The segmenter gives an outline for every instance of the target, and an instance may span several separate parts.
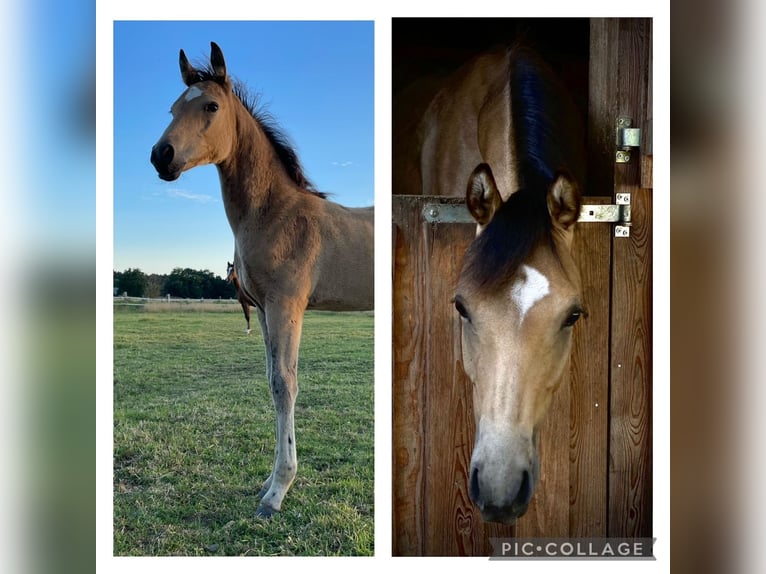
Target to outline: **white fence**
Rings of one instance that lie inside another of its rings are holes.
[[[119,295],[113,297],[113,304],[116,306],[144,306],[148,304],[156,305],[163,304],[186,305],[195,304],[235,305],[239,305],[238,299],[232,298],[219,298],[215,299],[195,298],[176,298],[168,296],[160,298],[130,297],[130,296]]]

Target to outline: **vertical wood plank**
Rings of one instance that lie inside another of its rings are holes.
[[[649,21],[648,72],[645,109],[646,111],[646,117],[642,127],[641,168],[641,188],[649,189],[653,188],[653,48],[651,40],[651,29],[652,23]]]
[[[424,547],[424,503],[423,498],[425,485],[424,450],[424,428],[425,396],[420,367],[425,361],[425,342],[427,324],[423,312],[426,306],[422,284],[425,272],[424,251],[420,244],[419,217],[401,197],[393,196],[392,201],[392,214],[395,230],[394,237],[393,308],[395,312],[393,317],[392,446],[392,493],[393,497],[392,536],[393,554],[399,556],[423,555]]]
[[[589,65],[589,100],[587,141],[588,149],[588,188],[585,195],[612,197],[614,192],[615,123],[618,107],[618,90],[614,75],[618,67],[618,42],[619,30],[617,20],[611,19],[593,18],[591,22],[590,38],[591,46]]]
[[[610,497],[609,536],[650,537],[652,532],[651,457],[651,405],[652,399],[651,376],[651,243],[651,195],[649,191],[633,186],[620,186],[632,192],[633,224],[629,241],[615,242],[615,267],[613,273],[613,297],[615,304],[613,312],[611,378],[610,467],[609,471]]]
[[[615,172],[615,192],[631,193],[632,225],[629,238],[614,238],[613,243],[614,263],[612,277],[613,292],[610,415],[609,519],[608,536],[651,536],[651,308],[651,192],[640,187],[640,161],[617,165]],[[645,19],[619,19],[619,65],[617,77],[619,93],[619,114],[632,117],[637,126],[644,125],[646,117],[649,47],[651,42],[649,21]]]
[[[470,500],[467,489],[474,435],[474,427],[471,388],[460,367],[460,327],[451,301],[454,295],[454,286],[461,266],[463,254],[475,235],[475,227],[470,224],[441,224],[435,225],[424,223],[421,231],[428,253],[428,267],[425,288],[428,295],[429,331],[427,372],[428,384],[426,432],[428,437],[426,464],[429,471],[426,493],[427,522],[426,553],[431,556],[472,555],[481,553],[483,541],[480,515]]]
[[[571,363],[569,467],[570,471],[569,512],[569,537],[606,537],[607,519],[607,485],[609,369],[609,333],[610,303],[609,294],[611,265],[611,225],[585,223],[576,225],[574,250],[582,278],[583,303],[589,316],[577,323],[574,335]],[[589,204],[608,203],[608,198],[585,197],[585,202]]]

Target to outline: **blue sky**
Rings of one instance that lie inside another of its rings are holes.
[[[222,276],[233,253],[233,239],[224,212],[216,167],[198,167],[183,173],[174,183],[161,181],[149,161],[151,148],[170,122],[169,106],[186,89],[179,76],[178,53],[181,48],[192,62],[208,59],[212,40],[223,50],[229,73],[245,83],[251,91],[261,94],[261,101],[293,143],[307,173],[318,189],[331,193],[331,199],[346,206],[366,206],[374,203],[374,68],[373,22],[127,22],[114,23],[114,269],[139,268],[146,273],[169,273],[175,267],[206,269]]]
[[[95,4],[88,2],[59,3],[48,0],[32,0],[24,3],[20,23],[11,23],[22,34],[13,49],[18,49],[19,58],[7,54],[15,69],[24,76],[24,96],[14,96],[14,111],[6,116],[5,123],[13,126],[16,121],[24,128],[9,139],[19,156],[16,174],[23,175],[19,183],[25,191],[17,197],[23,202],[21,219],[25,219],[23,245],[43,253],[60,263],[73,258],[93,266],[96,230],[95,217],[95,131],[92,124],[93,100],[95,93]],[[26,254],[26,259],[39,262],[39,255]]]

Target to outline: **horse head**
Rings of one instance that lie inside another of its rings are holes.
[[[151,160],[161,179],[171,181],[177,179],[182,172],[199,165],[222,163],[232,151],[234,141],[233,128],[236,124],[237,105],[239,101],[233,92],[232,83],[227,73],[223,53],[216,43],[211,42],[210,68],[200,70],[192,67],[182,49],[179,58],[181,76],[187,88],[171,106],[172,121],[152,149]]]
[[[571,253],[574,225],[580,211],[580,194],[574,181],[567,173],[558,173],[552,182],[537,181],[516,192],[503,203],[489,165],[480,164],[469,177],[466,196],[468,208],[478,226],[478,233],[465,255],[458,281],[454,303],[462,321],[462,351],[463,367],[472,384],[476,434],[470,469],[469,494],[485,520],[510,523],[526,512],[539,476],[537,429],[561,380],[570,353],[573,325],[583,314],[579,272]]]

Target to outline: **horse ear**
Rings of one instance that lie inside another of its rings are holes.
[[[227,78],[226,66],[223,54],[221,49],[215,42],[211,42],[211,65],[215,74],[217,81],[221,83],[225,82]]]
[[[469,178],[466,193],[466,200],[467,206],[474,220],[481,226],[486,226],[490,221],[502,204],[502,199],[496,185],[491,168],[488,164],[482,163],[477,166],[471,174]]]
[[[179,55],[179,62],[182,78],[186,86],[190,86],[198,81],[199,77],[197,72],[190,64],[182,48]]]
[[[578,220],[581,207],[581,195],[577,184],[569,173],[561,171],[557,175],[550,187],[548,192],[547,201],[548,209],[554,225],[567,231]]]

